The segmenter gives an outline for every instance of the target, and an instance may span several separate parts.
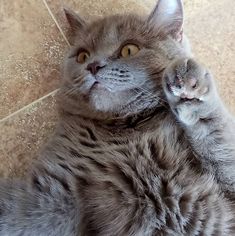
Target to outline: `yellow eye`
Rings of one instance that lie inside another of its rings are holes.
[[[121,55],[123,58],[127,58],[128,57],[133,56],[138,53],[140,49],[139,48],[137,45],[133,44],[126,44],[121,50]]]
[[[81,64],[85,63],[86,61],[90,56],[88,52],[86,51],[80,51],[77,56],[77,62]]]

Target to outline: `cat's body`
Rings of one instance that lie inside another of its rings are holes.
[[[62,122],[55,136],[43,153],[40,161],[33,172],[33,176],[28,190],[18,190],[15,185],[13,191],[14,195],[9,198],[11,208],[8,213],[8,229],[0,235],[77,235],[82,231],[81,235],[196,235],[200,233],[204,235],[231,235],[234,224],[234,208],[233,203],[226,194],[219,190],[221,186],[216,183],[213,173],[203,172],[203,165],[194,155],[183,131],[175,121],[174,117],[163,109],[152,115],[148,123],[137,126],[135,130],[127,127],[121,129],[122,135],[109,128],[110,132],[100,126],[86,120],[67,116],[66,123]],[[16,201],[14,207],[14,196]],[[19,195],[21,200],[19,205]]]
[[[129,30],[140,45],[138,50],[128,41],[128,53],[139,51],[141,57],[135,56],[128,61],[110,58],[107,64],[86,66],[93,76],[97,74],[98,85],[92,84],[88,93],[83,94],[91,75],[84,75],[88,80],[80,82],[80,73],[74,69],[75,62],[69,62],[74,57],[69,56],[65,66],[65,83],[60,95],[61,120],[54,135],[42,151],[40,157],[31,172],[29,184],[19,183],[5,183],[0,186],[0,235],[8,236],[29,235],[67,236],[80,235],[114,236],[191,235],[235,235],[235,131],[235,123],[233,118],[227,113],[218,96],[209,72],[192,59],[187,59],[188,53],[180,47],[182,33],[179,28],[179,34],[168,25],[169,33],[174,39],[168,39],[162,32],[155,37],[138,18],[132,17],[122,20],[116,17],[108,19],[115,23],[108,28],[109,21],[97,23],[89,33],[95,35],[95,30],[108,38],[100,40],[106,47],[106,52],[117,50],[115,44],[107,44],[116,40],[122,42],[115,32],[110,33],[112,27],[119,30]],[[170,1],[160,1],[157,7],[150,17],[150,22],[155,16],[156,12],[167,6],[166,2],[174,3],[179,14],[180,1]],[[79,25],[83,29],[81,20],[76,18],[68,12],[69,23]],[[97,46],[95,60],[103,49],[97,36],[93,46]],[[108,90],[104,87],[100,87],[100,77],[107,81]],[[130,86],[127,94],[120,84],[127,82],[124,87]],[[78,42],[89,44],[89,35],[84,40]],[[75,59],[85,64],[84,54],[82,58]],[[70,83],[74,83],[81,91],[76,90]],[[124,58],[125,52],[122,45],[121,53]],[[75,82],[67,81],[72,78]],[[162,17],[157,21],[166,19]],[[138,31],[143,32],[138,36]],[[114,95],[113,90],[117,91]]]

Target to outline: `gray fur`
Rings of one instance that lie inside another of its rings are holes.
[[[37,161],[31,169],[27,182],[5,181],[0,186],[0,235],[9,236],[30,236],[34,235],[63,236],[97,235],[108,236],[196,235],[235,235],[235,195],[234,191],[235,177],[235,121],[225,109],[216,91],[211,73],[192,58],[186,38],[182,33],[183,14],[181,0],[160,0],[157,6],[147,20],[136,15],[112,16],[90,23],[86,22],[66,9],[66,15],[70,24],[73,36],[73,47],[66,57],[63,69],[63,82],[58,98],[60,121],[53,136],[42,150]],[[126,42],[137,44],[140,50],[137,54],[128,58],[119,57],[121,48]],[[79,48],[85,48],[91,57],[83,65],[77,62],[77,53]],[[95,60],[102,64],[96,75],[92,75],[86,68]],[[98,85],[93,87],[95,81]]]

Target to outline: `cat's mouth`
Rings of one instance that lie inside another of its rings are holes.
[[[90,90],[94,89],[100,86],[100,82],[99,81],[95,81],[91,87]]]
[[[91,86],[89,90],[89,94],[90,94],[97,91],[102,90],[108,92],[106,91],[112,92],[104,83],[97,80],[95,80],[93,84]]]
[[[101,77],[97,76],[94,76],[93,79],[94,81],[90,88],[90,92],[101,90],[108,92],[113,93],[114,91],[113,85],[106,82],[105,83],[105,79]]]
[[[99,89],[104,89],[105,88],[103,84],[102,83],[98,81],[94,81],[94,82],[91,86],[89,90],[89,93],[91,93]]]

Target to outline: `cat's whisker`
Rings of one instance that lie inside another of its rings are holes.
[[[168,102],[166,101],[158,96],[157,96],[151,92],[141,87],[137,86],[138,89],[139,89],[146,94],[151,98],[153,99],[158,103],[165,107],[167,106],[164,104]],[[133,84],[134,85],[136,86],[137,85]],[[138,93],[137,90],[136,93]]]
[[[75,77],[74,76],[74,80],[75,84],[79,84],[82,80],[83,77],[79,75]]]
[[[67,91],[65,92],[67,93],[64,93],[65,96],[69,96],[74,94],[76,92],[77,94],[77,88],[75,87],[73,87]]]

